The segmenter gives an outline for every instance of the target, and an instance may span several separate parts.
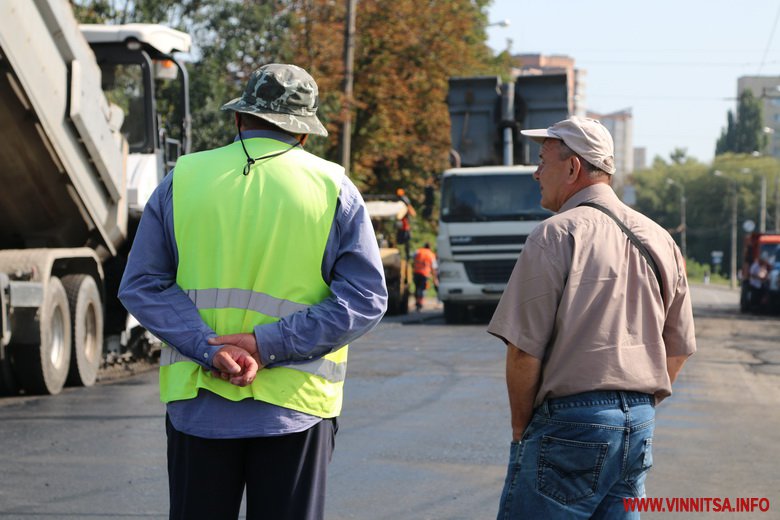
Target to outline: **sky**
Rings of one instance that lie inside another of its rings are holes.
[[[716,141],[726,124],[728,110],[736,110],[737,81],[738,77],[757,75],[780,76],[780,28],[776,29],[780,8],[779,0],[595,0],[494,0],[488,11],[490,24],[509,19],[509,27],[494,25],[487,27],[488,43],[495,51],[505,50],[508,44],[512,54],[563,54],[574,58],[576,68],[586,70],[585,109],[607,114],[630,107],[634,121],[634,147],[646,147],[648,164],[657,154],[667,159],[674,148],[687,148],[688,155],[706,163],[712,162]]]

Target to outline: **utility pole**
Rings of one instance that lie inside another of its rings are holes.
[[[776,173],[775,178],[775,203],[774,226],[774,231],[780,233],[780,174]]]
[[[736,181],[732,181],[732,193],[733,197],[732,200],[731,223],[731,252],[730,285],[731,289],[737,289],[737,208],[737,185]]]
[[[759,230],[762,234],[766,232],[767,189],[767,179],[765,174],[761,174],[761,197],[760,201],[761,203],[759,223]]]
[[[687,235],[686,212],[686,202],[687,202],[684,185],[682,182],[678,182],[668,177],[667,182],[668,185],[676,185],[680,191],[680,228],[680,250],[684,259],[687,258]]]
[[[681,251],[683,259],[687,259],[687,235],[686,212],[686,197],[684,187],[680,184],[682,192],[681,193]]]
[[[354,41],[356,21],[356,6],[357,0],[346,0],[346,14],[344,40],[344,80],[343,84],[344,100],[344,119],[342,124],[341,143],[341,163],[345,169],[345,173],[348,177],[350,173],[351,153],[351,134],[353,86],[354,76]]]

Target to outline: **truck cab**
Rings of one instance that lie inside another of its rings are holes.
[[[177,157],[190,151],[191,139],[189,103],[189,82],[187,70],[174,53],[190,51],[191,38],[188,34],[163,26],[152,24],[98,25],[81,24],[80,30],[95,54],[101,73],[101,86],[108,102],[122,110],[124,118],[120,130],[128,142],[129,152],[127,161],[128,205],[131,216],[139,217],[147,200],[162,178],[175,164]]]
[[[444,304],[445,322],[458,323],[465,319],[467,309],[471,306],[492,306],[497,304],[506,286],[518,257],[530,232],[543,220],[553,213],[540,207],[541,194],[538,183],[533,177],[536,166],[484,166],[478,167],[448,169],[441,176],[441,207],[437,248],[439,259],[439,296]]]
[[[740,311],[745,312],[777,312],[780,308],[780,234],[752,232],[747,235],[744,240],[741,279]]]

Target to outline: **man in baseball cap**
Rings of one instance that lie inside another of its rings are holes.
[[[597,120],[585,118],[574,117],[561,121],[546,129],[539,129],[523,130],[520,132],[541,145],[547,138],[562,140],[565,145],[592,165],[610,175],[615,173],[614,156],[614,146],[612,137],[608,130]]]
[[[539,181],[542,194],[541,206],[557,212],[567,198],[590,183],[611,183],[611,176],[615,173],[613,140],[607,129],[597,120],[572,117],[545,129],[521,130],[522,134],[541,144],[540,163],[534,178]],[[564,179],[565,174],[570,176]]]
[[[542,190],[542,206],[557,213],[536,226],[527,239],[487,331],[507,345],[506,374],[511,416],[512,440],[507,477],[500,504],[499,518],[541,518],[552,520],[575,518],[627,518],[622,498],[644,496],[644,482],[651,465],[654,405],[672,394],[672,384],[688,356],[696,350],[691,302],[681,253],[668,233],[653,221],[622,203],[609,184],[615,171],[612,138],[599,121],[572,117],[545,129],[521,131],[524,135],[542,143],[539,166],[534,175]]]

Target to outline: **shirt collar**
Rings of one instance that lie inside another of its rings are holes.
[[[290,145],[296,144],[299,141],[294,137],[286,133],[278,131],[270,130],[252,129],[254,130],[245,130],[241,132],[242,139],[265,138],[274,139]],[[234,142],[239,140],[239,136],[235,135]]]
[[[600,199],[601,200],[617,199],[617,196],[610,185],[602,183],[598,183],[586,187],[577,192],[573,195],[564,203],[559,211],[559,213],[572,209],[584,202],[586,202]]]

